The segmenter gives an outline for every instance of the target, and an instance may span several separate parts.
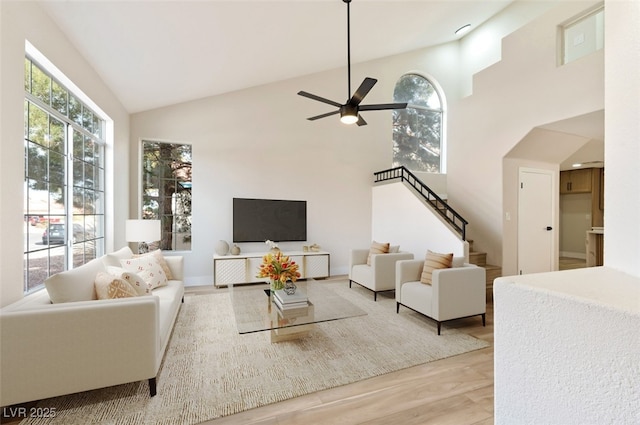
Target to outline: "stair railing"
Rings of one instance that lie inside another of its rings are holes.
[[[375,183],[398,179],[410,185],[416,192],[420,196],[442,217],[444,221],[450,225],[461,237],[462,241],[466,240],[466,226],[468,222],[450,206],[403,165],[395,168],[385,170],[374,173],[375,179]]]

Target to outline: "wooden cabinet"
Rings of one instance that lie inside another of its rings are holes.
[[[560,172],[560,195],[569,195],[579,193],[586,193],[591,194],[591,211],[585,211],[591,214],[591,227],[602,227],[604,214],[604,168],[589,168],[585,169],[580,169],[564,171]]]
[[[574,170],[562,171],[560,174],[560,194],[579,193],[590,193],[592,190],[592,170],[598,170],[596,169],[578,169]]]
[[[265,279],[256,277],[260,265],[263,257],[267,253],[261,252],[257,252],[238,255],[230,255],[224,256],[214,255],[213,260],[213,280],[216,287],[232,284],[248,283],[265,281]],[[311,252],[298,251],[284,253],[299,265],[299,271],[301,274],[301,278],[324,278],[329,277],[330,265],[330,256],[328,252],[321,251],[317,252]]]

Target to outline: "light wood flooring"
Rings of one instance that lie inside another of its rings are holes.
[[[390,424],[409,425],[426,425],[430,424],[447,425],[484,425],[493,424],[493,306],[490,302],[487,307],[487,322],[484,328],[479,317],[458,320],[443,324],[443,328],[454,327],[477,338],[490,342],[492,346],[487,348],[414,367],[336,388],[318,392],[202,423],[212,425],[226,425],[230,424],[289,425],[297,424],[384,425]],[[377,296],[394,296],[382,293]]]

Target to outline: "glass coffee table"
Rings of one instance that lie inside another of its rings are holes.
[[[228,285],[239,334],[267,331],[271,332],[271,342],[279,342],[304,336],[318,323],[366,315],[366,312],[327,288],[326,284],[310,279],[302,281],[295,282],[298,288],[296,294],[301,293],[306,294],[308,299],[308,306],[283,310],[276,305],[273,299],[269,294],[268,286],[262,285]]]

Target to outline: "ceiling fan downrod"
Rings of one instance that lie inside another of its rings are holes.
[[[348,75],[348,92],[347,99],[351,98],[351,77],[350,54],[350,6],[351,0],[343,0],[347,5],[347,53]]]

